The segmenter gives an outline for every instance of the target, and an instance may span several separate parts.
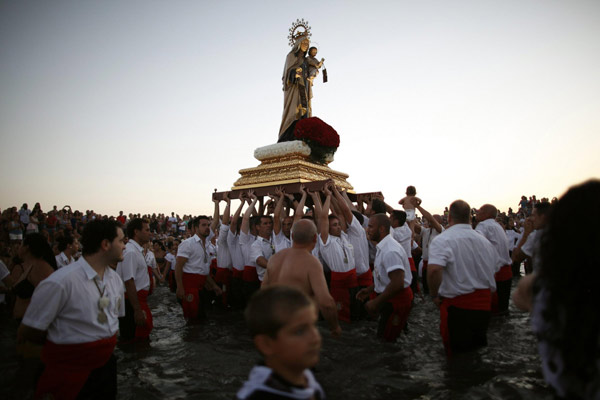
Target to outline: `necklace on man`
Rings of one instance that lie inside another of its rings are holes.
[[[108,318],[104,310],[109,304],[109,299],[108,297],[104,295],[106,288],[105,286],[101,291],[96,279],[95,277],[93,280],[98,291],[100,295],[100,297],[98,301],[99,312],[98,313],[97,319],[99,323],[104,324],[108,322]]]

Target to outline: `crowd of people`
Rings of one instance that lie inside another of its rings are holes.
[[[154,321],[147,301],[157,284],[166,283],[181,306],[183,318],[191,324],[206,319],[208,309],[242,310],[265,365],[256,366],[238,398],[257,398],[289,391],[299,398],[323,398],[324,393],[309,370],[318,360],[320,337],[315,325],[319,311],[334,337],[342,334],[344,324],[378,319],[377,336],[386,341],[395,341],[405,328],[416,297],[430,296],[439,307],[441,340],[448,356],[486,346],[490,318],[508,314],[512,280],[528,273],[513,298],[517,307],[534,310],[535,298],[552,298],[550,283],[541,291],[535,284],[538,274],[547,284],[557,277],[544,273],[545,227],[563,201],[522,197],[516,210],[499,211],[492,203],[473,208],[463,200],[456,200],[440,214],[432,214],[410,185],[405,196],[392,207],[380,193],[361,195],[353,201],[329,181],[318,192],[302,188],[293,194],[277,188],[263,199],[250,190],[215,201],[213,216],[137,215],[99,216],[91,210],[82,213],[67,206],[44,213],[38,202],[31,211],[27,204],[2,211],[0,223],[0,279],[6,297],[0,300],[21,324],[17,340],[23,351],[40,351],[45,368],[37,384],[36,396],[51,394],[57,398],[116,397],[116,361],[112,353],[118,339],[123,345],[150,340]],[[597,387],[582,384],[571,390],[570,380],[556,391],[567,398],[575,392],[598,393]],[[576,363],[566,353],[550,354],[551,364],[558,358],[563,369]],[[589,183],[589,201],[598,200],[598,181]],[[544,342],[547,347],[563,345],[554,335]],[[598,264],[598,258],[583,261],[585,269]],[[538,327],[550,323],[537,312]],[[598,370],[588,368],[586,377],[598,377]],[[585,239],[598,245],[598,233]],[[598,323],[590,335],[598,337]]]

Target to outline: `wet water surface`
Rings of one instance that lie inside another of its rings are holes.
[[[367,399],[552,399],[552,394],[543,381],[535,339],[530,331],[528,315],[512,308],[509,316],[492,319],[488,333],[488,348],[447,361],[439,334],[439,314],[433,302],[416,297],[409,321],[409,331],[393,344],[379,342],[375,337],[376,322],[368,321],[343,325],[343,336],[334,340],[322,324],[323,346],[320,362],[315,373],[330,400]],[[203,324],[185,325],[180,307],[166,287],[160,286],[149,299],[155,325],[150,345],[133,349],[117,348],[115,353],[118,359],[118,397],[124,399],[232,399],[259,358],[246,329],[241,312],[213,310]],[[0,317],[0,399],[23,399],[32,396],[36,362],[23,360],[15,352],[16,323],[4,314]]]

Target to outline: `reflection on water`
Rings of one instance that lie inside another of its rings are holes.
[[[450,363],[446,359],[439,334],[437,309],[432,302],[417,297],[409,321],[409,332],[393,344],[382,343],[375,339],[376,323],[371,321],[343,325],[344,333],[340,339],[332,339],[323,324],[323,348],[321,360],[315,372],[329,399],[551,399],[552,395],[543,382],[534,338],[529,328],[528,315],[512,310],[510,316],[492,319],[488,335],[488,347],[475,353],[453,358]],[[117,348],[119,399],[232,399],[251,369],[259,358],[247,333],[241,312],[212,311],[203,324],[185,325],[180,307],[166,287],[160,286],[149,299],[155,325],[150,344],[141,349]],[[16,356],[14,348],[17,324],[4,314],[0,318],[0,399],[28,399],[33,391],[31,380],[35,371],[35,362],[25,362]]]

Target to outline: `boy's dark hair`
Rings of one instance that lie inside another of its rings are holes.
[[[308,51],[309,53],[309,55],[312,49],[318,50],[315,46],[311,46]]]
[[[97,219],[89,222],[84,226],[81,242],[83,255],[90,255],[96,253],[100,249],[101,243],[105,239],[111,242],[118,236],[117,228],[122,228],[121,224],[115,220],[103,220]]]
[[[245,310],[244,314],[246,322],[252,337],[262,334],[275,338],[279,330],[288,322],[287,318],[300,309],[313,305],[312,300],[303,292],[298,289],[292,287],[281,285],[276,285],[258,291],[252,296]]]
[[[128,238],[133,239],[135,230],[141,230],[143,229],[143,225],[144,223],[148,223],[147,221],[141,218],[133,218],[127,225],[127,234]]]
[[[382,213],[384,214],[386,213],[386,209],[385,204],[382,200],[375,198],[377,199],[373,199],[372,204],[372,209],[374,213],[378,214]]]
[[[67,234],[57,239],[58,246],[57,246],[59,251],[63,252],[68,246],[69,245],[73,244],[75,238],[69,234]]]
[[[403,226],[406,221],[407,215],[405,211],[399,210],[393,210],[391,214],[391,219],[394,219],[398,221],[399,225],[399,226]]]
[[[412,196],[416,195],[416,188],[413,186],[408,186],[406,189],[406,195],[410,195]]]

